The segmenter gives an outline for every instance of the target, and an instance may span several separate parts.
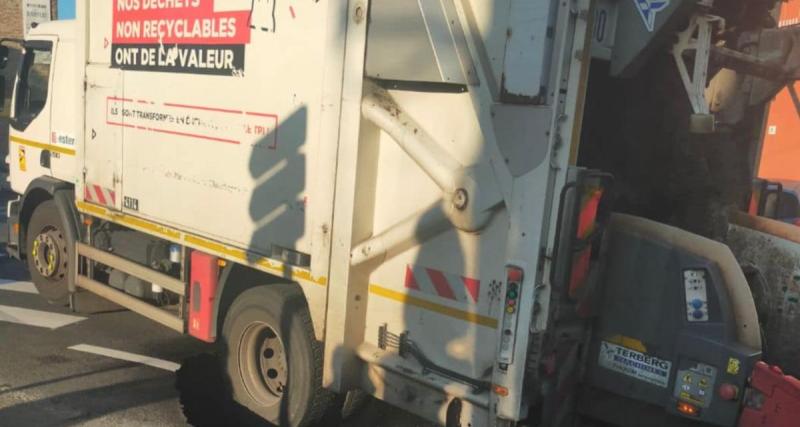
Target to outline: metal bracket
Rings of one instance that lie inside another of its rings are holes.
[[[694,113],[693,122],[701,122],[713,125],[713,117],[710,121],[706,118],[711,116],[709,104],[706,98],[706,90],[708,79],[708,69],[710,60],[712,35],[715,29],[724,29],[725,21],[721,17],[710,15],[693,15],[686,30],[678,33],[678,40],[672,48],[672,53]],[[686,56],[690,51],[694,51],[694,57],[692,73],[690,75]]]

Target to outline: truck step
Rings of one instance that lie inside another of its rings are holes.
[[[103,298],[137,313],[181,333],[185,332],[184,320],[175,312],[171,312],[148,303],[142,300],[78,273],[76,279],[76,285]],[[164,288],[184,297],[186,288],[181,281],[96,248],[78,242],[77,250],[79,265],[81,257],[91,260],[122,271],[152,283],[156,283]]]
[[[185,296],[186,292],[186,286],[182,281],[123,258],[104,251],[81,243],[77,243],[77,251],[78,255],[121,271],[150,283],[156,284],[180,296]]]

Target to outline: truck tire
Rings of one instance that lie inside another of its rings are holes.
[[[222,360],[234,401],[278,427],[306,427],[317,421],[325,412],[331,400],[332,394],[322,388],[322,351],[314,336],[310,316],[304,295],[296,285],[277,284],[256,287],[245,291],[234,300],[225,318],[222,334],[223,355]]]
[[[68,249],[69,242],[64,232],[65,227],[58,212],[57,204],[52,200],[47,200],[38,205],[35,209],[28,224],[26,231],[26,259],[31,278],[40,295],[53,305],[67,305],[69,296],[68,281],[70,267]]]

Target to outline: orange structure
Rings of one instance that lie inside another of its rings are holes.
[[[776,97],[771,106],[766,126],[758,173],[759,178],[778,181],[800,181],[800,115],[796,109],[788,90],[785,90]],[[800,0],[792,0],[783,4],[779,22],[780,26],[800,25]],[[796,87],[800,93],[800,86]]]

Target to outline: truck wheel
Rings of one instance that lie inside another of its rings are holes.
[[[234,300],[225,318],[222,334],[225,355],[223,360],[234,400],[259,416],[280,427],[305,427],[315,422],[325,411],[331,399],[331,393],[322,388],[322,351],[314,336],[309,313],[304,296],[296,285],[277,284],[257,287],[245,291]]]
[[[31,278],[41,296],[52,304],[63,305],[68,304],[69,291],[67,285],[69,269],[68,243],[63,231],[64,227],[60,218],[56,204],[52,199],[38,205],[35,209],[28,224],[26,231],[26,259]]]

